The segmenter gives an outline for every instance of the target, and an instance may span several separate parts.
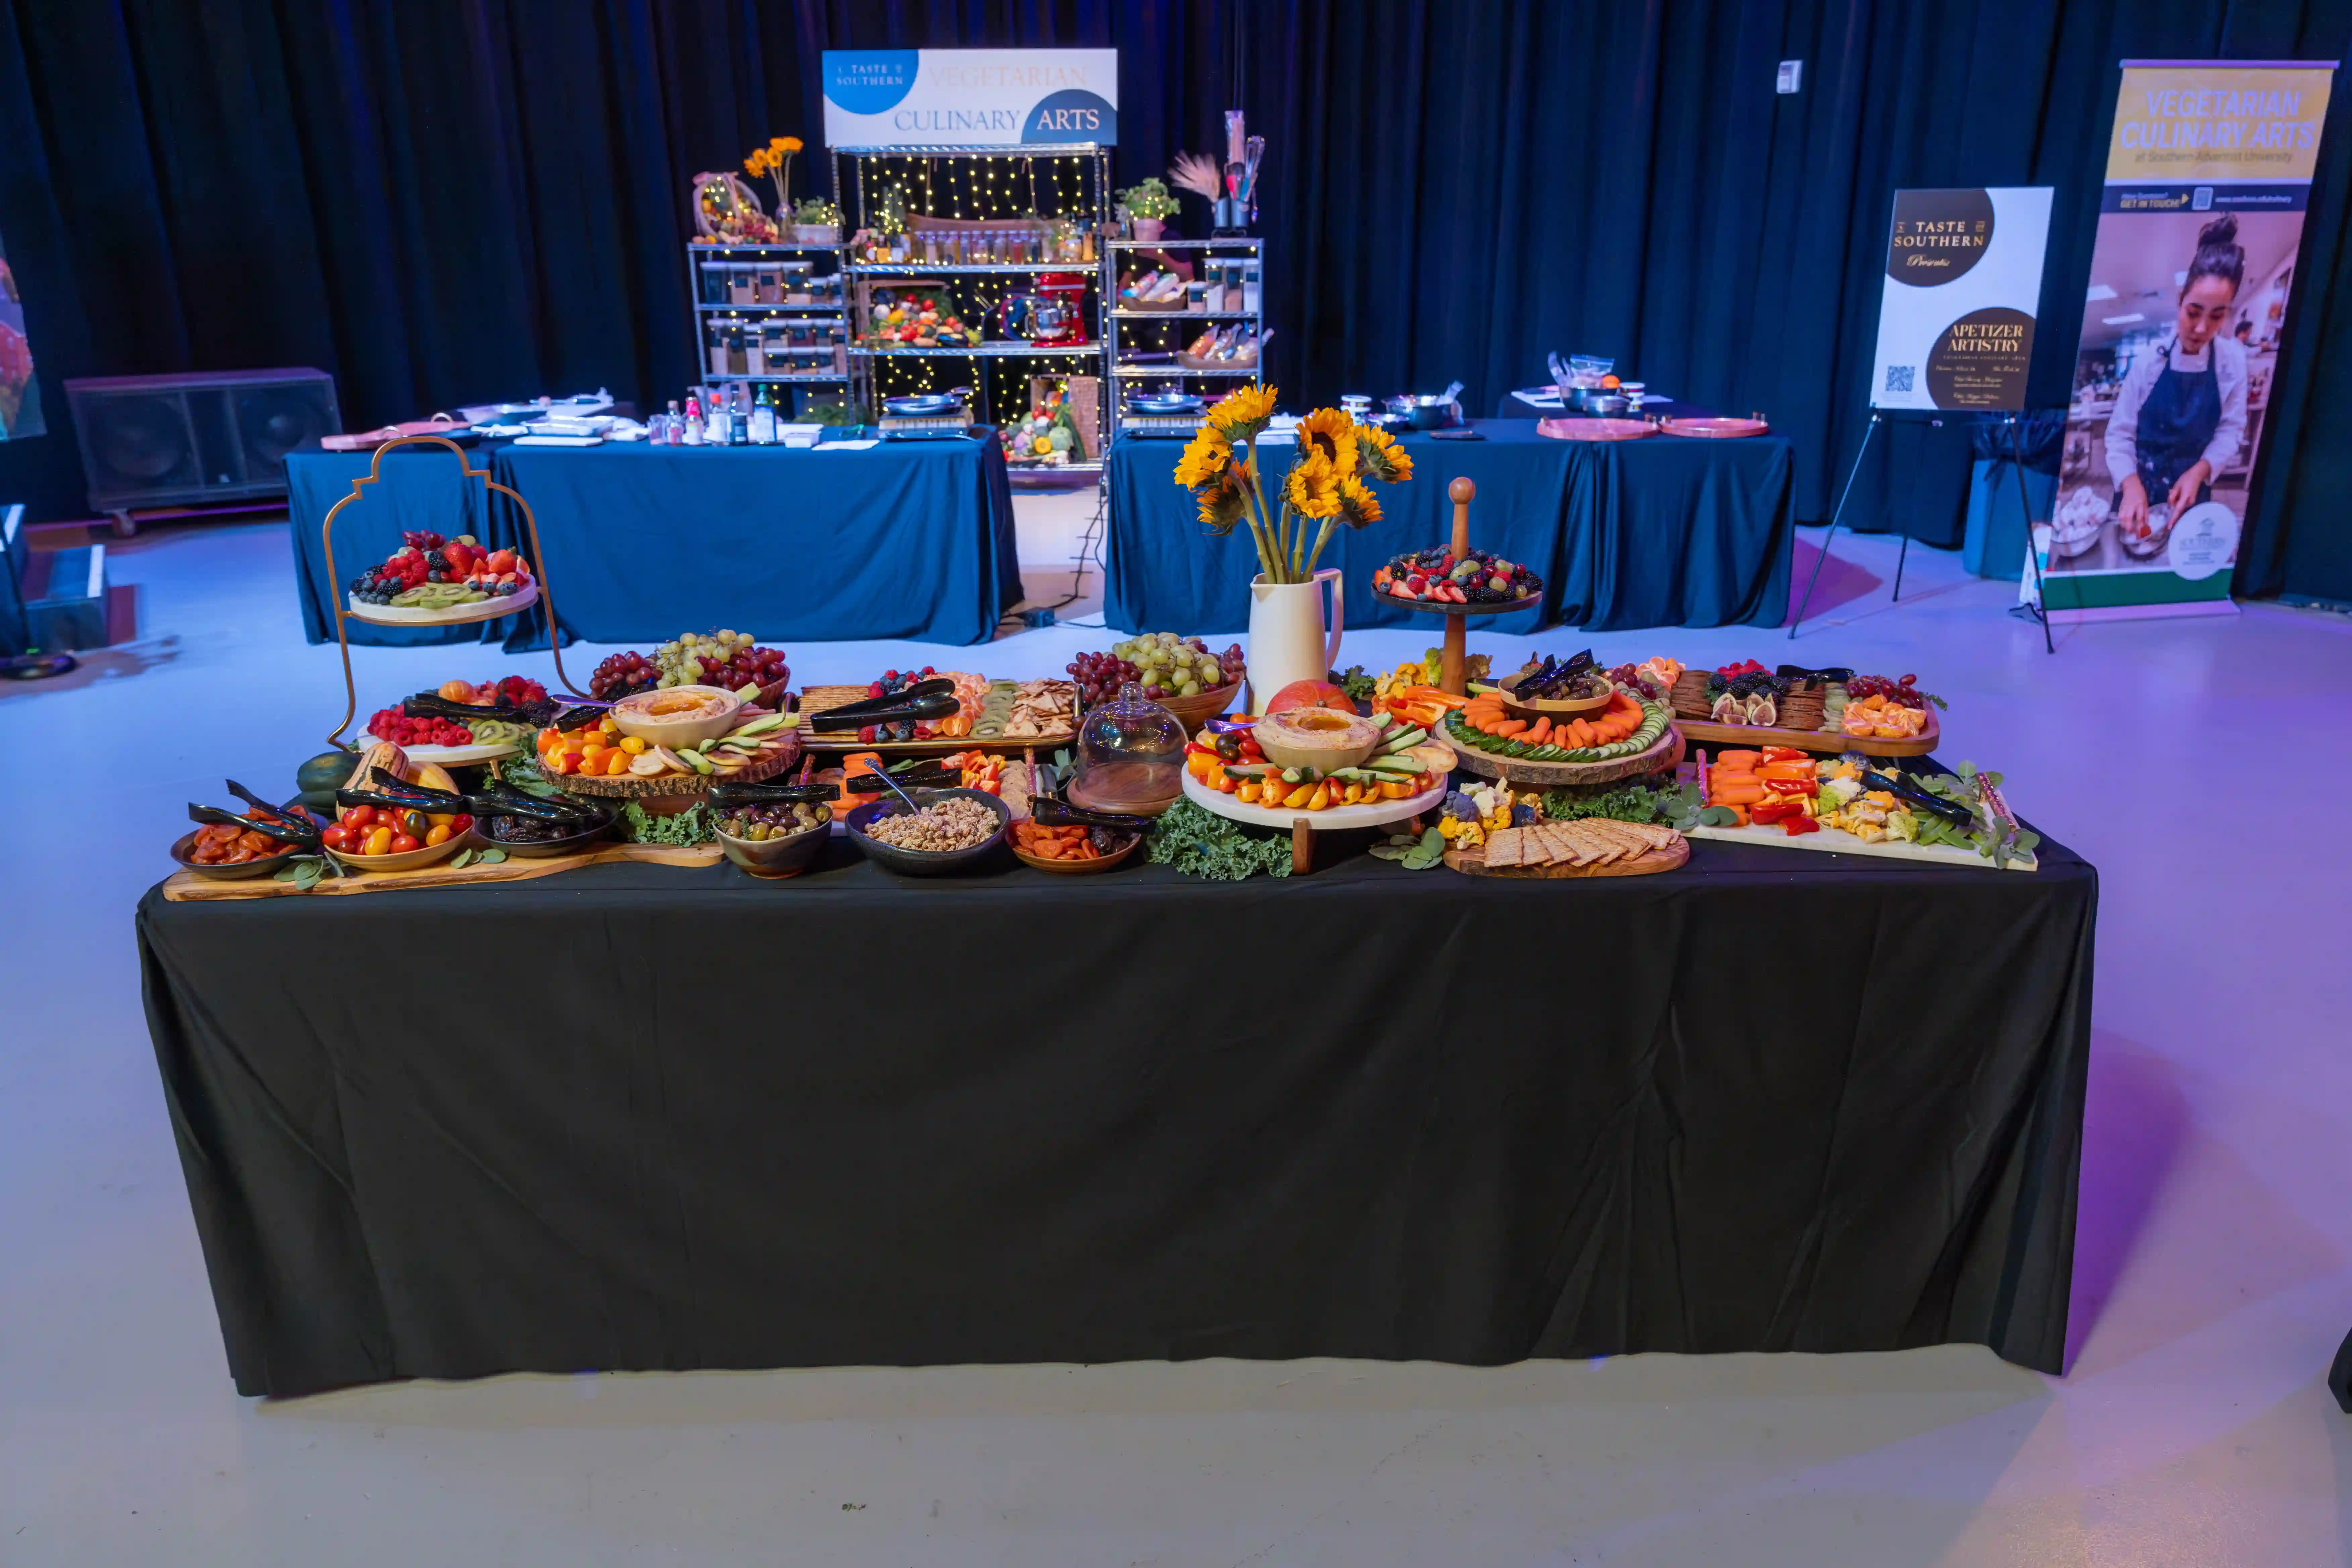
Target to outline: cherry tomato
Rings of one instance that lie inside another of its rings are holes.
[[[322,831],[320,837],[324,846],[331,848],[342,849],[349,847],[349,831],[344,824],[338,823],[329,826]]]
[[[370,856],[378,856],[389,853],[394,837],[390,826],[378,826],[369,830],[363,853]]]
[[[430,827],[424,841],[428,847],[440,845],[447,841],[453,835],[451,827],[446,825],[438,825]]]
[[[460,813],[456,816],[449,825],[452,837],[463,836],[474,826],[474,818],[468,814]]]
[[[400,833],[392,836],[389,844],[389,851],[395,854],[405,853],[417,849],[420,846],[419,841],[406,833]]]
[[[399,813],[395,826],[400,834],[413,838],[421,839],[428,827],[425,814],[419,810],[410,809]]]
[[[352,829],[363,829],[369,827],[375,820],[375,812],[373,807],[362,805],[346,808],[342,819],[345,826]]]

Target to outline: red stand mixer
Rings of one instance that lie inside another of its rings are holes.
[[[1040,346],[1084,346],[1091,342],[1084,310],[1085,296],[1094,281],[1090,273],[1043,273],[1036,278],[1034,292],[1008,295],[997,307],[999,337],[1022,337]]]

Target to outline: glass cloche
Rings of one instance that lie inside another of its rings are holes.
[[[1182,726],[1168,710],[1144,698],[1139,683],[1124,683],[1116,700],[1090,711],[1076,740],[1076,774],[1067,793],[1072,803],[1092,809],[1156,815],[1181,798],[1186,734]]]

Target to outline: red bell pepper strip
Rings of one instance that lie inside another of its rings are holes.
[[[1820,824],[1809,816],[1794,815],[1783,818],[1782,823],[1785,833],[1791,837],[1820,831]]]
[[[1766,745],[1761,748],[1762,758],[1768,762],[1802,761],[1807,759],[1810,754],[1799,749],[1775,745]]]
[[[1769,799],[1754,804],[1750,809],[1752,821],[1765,825],[1806,815],[1806,809],[1801,801],[1787,799]]]
[[[1767,793],[1779,795],[1813,797],[1819,795],[1819,781],[1811,779],[1798,780],[1766,778],[1760,781]]]

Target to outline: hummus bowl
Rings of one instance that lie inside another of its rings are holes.
[[[1381,731],[1368,720],[1333,709],[1303,707],[1270,714],[1259,721],[1251,732],[1268,762],[1281,767],[1314,768],[1327,773],[1338,769],[1357,766],[1369,758],[1381,743]]]
[[[621,734],[675,750],[694,748],[730,731],[744,700],[734,693],[715,687],[701,685],[683,685],[635,692],[613,703],[609,712]]]

